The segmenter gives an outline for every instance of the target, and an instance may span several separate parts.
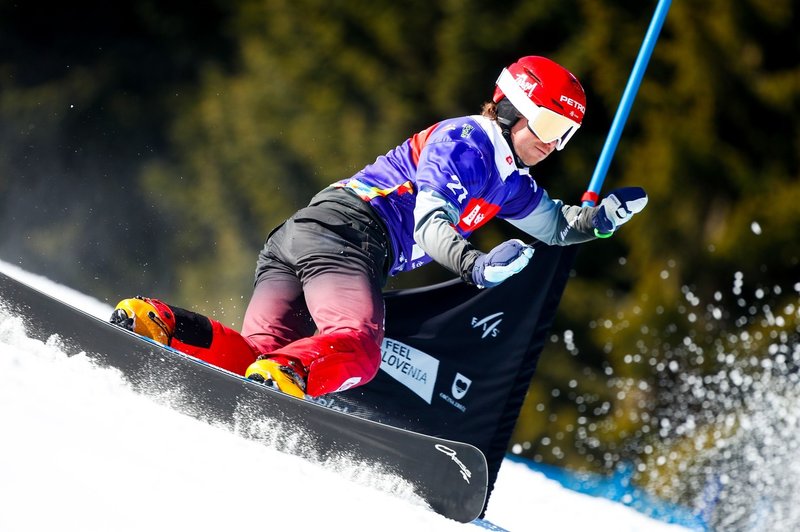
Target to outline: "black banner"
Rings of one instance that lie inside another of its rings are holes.
[[[382,348],[382,365],[377,377],[366,386],[318,399],[330,407],[343,409],[363,417],[428,434],[469,443],[484,451],[489,464],[489,487],[490,491],[508,447],[512,432],[573,264],[577,247],[538,246],[531,262],[526,269],[495,288],[479,290],[458,280],[423,288],[386,293],[386,336]]]

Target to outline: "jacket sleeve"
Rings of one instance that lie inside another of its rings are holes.
[[[418,192],[414,214],[414,238],[418,246],[435,261],[444,267],[458,275],[464,280],[471,283],[471,275],[474,264],[481,252],[473,247],[470,243],[457,232],[454,226],[459,220],[459,209],[439,193],[429,188],[423,188]]]
[[[600,207],[583,207],[563,204],[560,200],[552,200],[545,190],[541,200],[531,213],[523,218],[514,220],[507,218],[508,222],[530,235],[549,245],[569,245],[588,241],[595,238],[592,218]]]

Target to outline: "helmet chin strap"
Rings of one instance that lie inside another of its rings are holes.
[[[497,105],[497,120],[498,124],[501,128],[502,134],[508,145],[514,158],[517,168],[529,168],[529,166],[522,161],[515,149],[511,136],[511,129],[521,117],[514,106],[507,98],[503,98]]]
[[[511,127],[500,124],[501,126],[502,134],[508,145],[514,158],[516,166],[521,169],[525,168],[529,168],[530,166],[524,163],[519,156],[515,150],[511,136]]]

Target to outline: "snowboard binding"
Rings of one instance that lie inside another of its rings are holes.
[[[169,345],[175,331],[176,323],[174,314],[168,306],[159,300],[137,296],[133,298],[123,300],[118,303],[110,318],[110,323],[149,338],[163,345]]]
[[[303,399],[305,398],[306,383],[304,378],[292,366],[293,362],[289,361],[285,364],[281,364],[281,362],[274,358],[264,357],[259,357],[254,363],[249,366],[244,376],[249,379],[277,389],[289,395]]]

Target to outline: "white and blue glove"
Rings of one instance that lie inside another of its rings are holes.
[[[635,214],[642,211],[647,204],[649,198],[642,187],[625,187],[613,191],[601,201],[600,206],[593,217],[592,222],[597,236],[609,236],[620,226],[625,223]]]
[[[473,267],[472,274],[473,283],[480,288],[496,286],[513,275],[520,272],[529,262],[535,250],[520,240],[515,239],[501,243],[486,254],[481,255],[476,261]]]

